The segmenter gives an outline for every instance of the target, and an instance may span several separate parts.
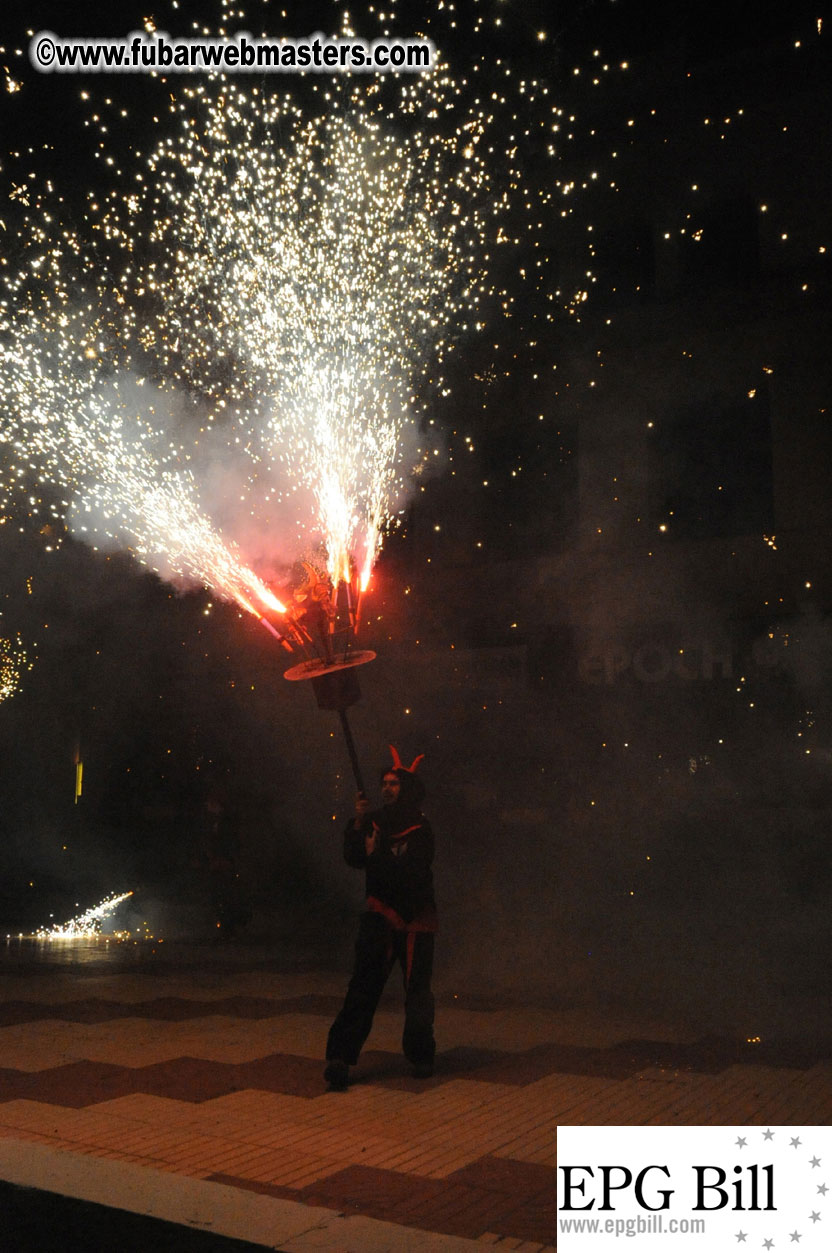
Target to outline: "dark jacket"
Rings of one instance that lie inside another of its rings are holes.
[[[436,930],[436,910],[433,888],[432,864],[434,855],[434,836],[429,822],[418,809],[398,803],[367,814],[358,829],[354,820],[348,823],[344,836],[344,857],[351,867],[366,870],[367,910],[382,913],[397,930]],[[374,829],[378,832],[375,849],[368,857],[365,849],[365,839]]]

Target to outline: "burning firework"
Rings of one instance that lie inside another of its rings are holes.
[[[91,938],[101,934],[102,923],[113,914],[119,905],[132,896],[132,891],[121,894],[113,894],[82,914],[61,925],[56,925],[49,929],[41,928],[35,933],[37,939],[76,939]]]
[[[0,703],[12,697],[19,688],[21,676],[25,670],[31,669],[32,664],[28,659],[19,634],[15,640],[0,637]]]
[[[452,141],[427,128],[401,137],[402,114],[436,108],[449,90],[447,79],[403,85],[393,110],[384,109],[372,87],[333,88],[324,113],[309,118],[285,98],[273,100],[226,85],[190,91],[178,105],[180,131],[153,154],[144,202],[112,206],[107,227],[134,257],[136,225],[152,217],[153,294],[131,265],[122,277],[126,303],[136,312],[144,347],[157,353],[168,376],[234,408],[234,422],[251,463],[245,491],[253,515],[275,497],[299,492],[306,515],[295,518],[300,542],[322,541],[332,584],[350,580],[350,557],[356,558],[364,585],[401,487],[401,436],[412,419],[415,384],[445,348],[448,332],[474,308],[484,222],[475,207],[485,170],[475,155],[484,122],[467,119],[466,157],[459,161],[460,130]],[[159,222],[160,186],[167,215]]]
[[[30,508],[40,507],[26,472],[34,474],[38,488],[48,485],[67,494],[51,501],[52,512],[67,516],[81,535],[122,543],[142,561],[164,575],[185,576],[216,588],[254,613],[250,598],[266,609],[280,613],[284,607],[252,570],[243,563],[234,545],[225,542],[198,505],[193,474],[176,460],[180,450],[167,447],[148,419],[155,407],[150,394],[142,411],[141,386],[127,387],[89,347],[89,327],[83,315],[61,312],[67,291],[56,265],[55,286],[46,303],[29,301],[7,316],[0,346],[0,375],[4,380],[5,404],[0,439],[11,453],[5,486],[8,498],[16,488],[29,492]]]
[[[235,534],[256,532],[271,555],[318,551],[334,590],[343,582],[366,587],[382,538],[398,509],[425,385],[472,319],[485,286],[486,248],[505,200],[492,194],[483,149],[494,117],[442,67],[382,84],[370,76],[349,76],[305,89],[305,101],[240,88],[222,77],[178,89],[169,108],[177,125],[134,170],[134,187],[90,200],[85,230],[69,231],[53,192],[28,185],[14,193],[31,208],[19,237],[23,260],[5,279],[0,314],[1,441],[10,453],[0,492],[7,502],[22,492],[31,511],[48,507],[92,543],[116,542],[163,575],[197,580],[261,617],[286,611],[231,541],[225,540],[199,489],[203,457],[220,458],[234,479],[237,507],[223,523]],[[198,429],[186,437],[179,419],[186,395],[198,398]],[[172,417],[177,434],[163,434]]]

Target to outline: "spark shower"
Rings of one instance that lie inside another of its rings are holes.
[[[365,587],[386,530],[394,523],[409,476],[431,452],[420,445],[419,423],[443,383],[442,366],[459,336],[474,329],[488,282],[490,250],[508,242],[500,224],[508,192],[496,191],[489,166],[494,112],[441,62],[430,74],[303,80],[283,95],[223,77],[171,81],[149,153],[118,139],[128,121],[110,100],[87,103],[107,186],[88,192],[83,222],[73,224],[60,188],[31,174],[12,184],[11,196],[26,208],[0,281],[0,513],[57,519],[93,545],[119,545],[164,577],[200,583],[258,616],[285,612],[262,573],[264,553],[286,565],[299,556],[315,559],[336,586],[355,570]]]

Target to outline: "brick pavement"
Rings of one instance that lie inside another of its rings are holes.
[[[314,1248],[463,1248],[471,1241],[527,1250],[553,1248],[555,1225],[555,1141],[557,1124],[826,1123],[832,1120],[832,1065],[823,1048],[773,1046],[767,1042],[697,1037],[654,1021],[573,1010],[470,1005],[439,996],[437,1075],[430,1081],[413,1081],[399,1052],[402,1013],[396,997],[385,998],[351,1088],[344,1094],[326,1093],[321,1076],[327,1027],[341,1000],[341,975],[195,971],[182,973],[7,976],[0,1004],[0,1178],[58,1188],[62,1162],[78,1187],[85,1167],[95,1199],[134,1209],[138,1178],[161,1180],[153,1196],[190,1188],[186,1222],[198,1225],[216,1198],[237,1197],[239,1205],[226,1233],[249,1238],[262,1227],[281,1248],[306,1247],[304,1222],[315,1229]],[[292,1215],[284,1232],[279,1214]]]

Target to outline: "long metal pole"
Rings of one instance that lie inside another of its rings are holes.
[[[347,748],[349,755],[354,776],[359,792],[365,793],[365,789],[360,767],[346,711],[345,709],[339,709],[338,711]]]

